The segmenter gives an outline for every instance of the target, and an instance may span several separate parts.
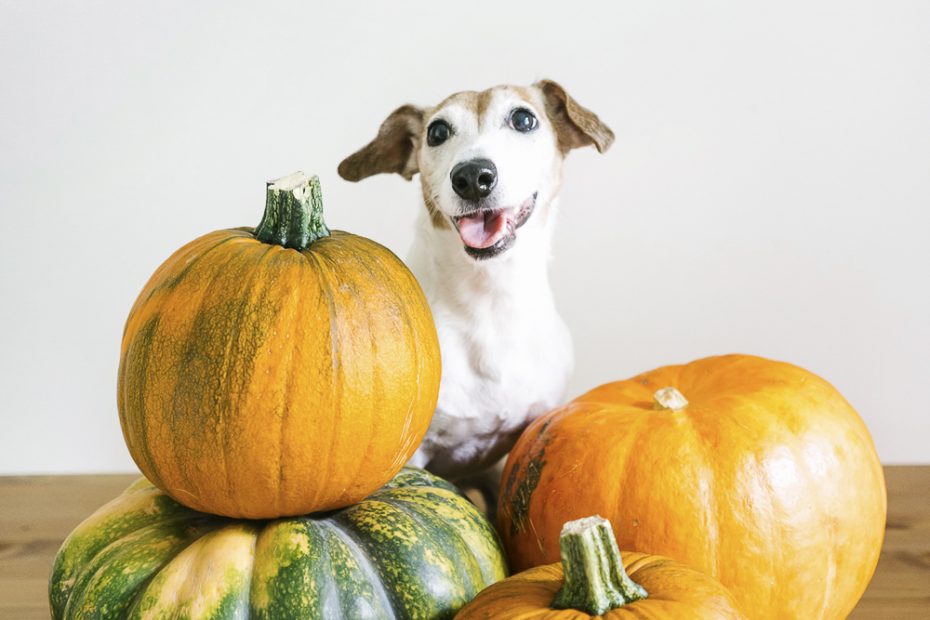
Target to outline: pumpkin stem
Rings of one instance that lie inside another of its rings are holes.
[[[647,597],[647,592],[627,575],[612,529],[608,520],[597,515],[568,522],[563,526],[560,537],[560,548],[564,579],[564,583],[552,602],[552,607],[556,609],[576,609],[595,616],[602,615],[608,611]]]
[[[315,176],[308,178],[302,171],[267,182],[265,211],[261,221],[255,230],[255,237],[264,243],[275,244],[298,250],[304,250],[317,240],[331,234],[323,219],[323,205],[319,178]]]
[[[653,398],[657,409],[677,411],[684,408],[688,405],[688,401],[675,387],[666,387],[658,390],[654,393]]]

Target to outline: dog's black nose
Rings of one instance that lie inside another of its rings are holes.
[[[451,180],[454,191],[462,198],[468,201],[476,202],[490,194],[496,185],[497,179],[497,170],[493,162],[487,159],[474,159],[457,164],[451,171]]]

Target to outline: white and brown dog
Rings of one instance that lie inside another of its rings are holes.
[[[460,91],[430,109],[404,105],[387,116],[373,141],[343,161],[337,170],[343,178],[354,182],[379,173],[397,173],[409,180],[419,171],[424,205],[409,262],[429,301],[440,340],[443,369],[438,406],[425,440],[410,462],[451,480],[461,480],[495,464],[512,446],[517,436],[534,418],[562,403],[573,360],[570,334],[556,311],[548,280],[548,264],[564,156],[573,149],[591,144],[604,153],[613,141],[613,133],[595,114],[578,104],[556,83],[545,79],[529,87],[499,86],[480,92]]]

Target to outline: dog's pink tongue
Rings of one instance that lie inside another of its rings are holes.
[[[464,244],[475,249],[482,249],[494,245],[506,232],[507,217],[505,211],[479,213],[461,218],[457,221],[458,232]]]

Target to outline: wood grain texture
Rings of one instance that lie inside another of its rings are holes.
[[[99,475],[95,476],[54,476],[0,477],[0,620],[47,620],[49,616],[46,594],[48,572],[57,549],[70,530],[97,508],[117,495],[137,476],[130,475]],[[901,620],[930,618],[930,466],[898,466],[885,468],[889,499],[888,522],[885,541],[877,571],[865,595],[851,617],[857,620]]]
[[[850,617],[859,620],[894,620],[930,618],[930,466],[884,467],[888,494],[888,512],[885,539],[876,572],[864,596]]]

